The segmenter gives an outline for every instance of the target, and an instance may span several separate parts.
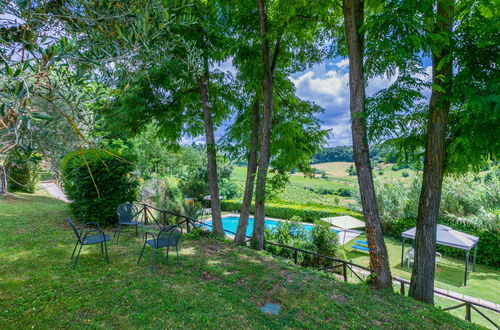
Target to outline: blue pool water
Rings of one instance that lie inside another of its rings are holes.
[[[224,230],[236,233],[239,220],[239,217],[235,216],[228,216],[222,218],[223,228]],[[273,220],[269,219],[265,219],[265,227],[272,230],[278,225],[280,221]],[[246,232],[246,236],[250,237],[252,235],[254,219],[253,217],[250,217],[248,221],[247,231]],[[312,225],[302,224],[303,228],[307,231],[311,231],[314,226]],[[212,222],[211,220],[204,223],[211,226],[201,226],[210,230],[211,228]],[[339,231],[334,231],[337,232]]]

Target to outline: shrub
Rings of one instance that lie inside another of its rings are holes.
[[[178,185],[178,180],[170,176],[166,176],[161,178],[154,178],[149,184],[153,186],[155,190],[155,193],[152,197],[153,202],[154,206],[160,209],[169,211],[178,214],[182,214],[184,210],[183,209],[183,198],[182,193]]]
[[[12,167],[9,172],[8,183],[8,187],[9,191],[16,192],[20,192],[33,193],[35,192],[40,179],[41,167],[38,162],[30,161],[26,161],[21,164],[17,164]]]
[[[500,186],[497,181],[479,183],[481,182],[474,181],[474,176],[457,179],[447,178],[443,186],[439,223],[479,237],[477,259],[478,263],[500,266],[500,255],[496,252],[500,249],[498,199],[500,199]],[[376,185],[377,201],[385,235],[401,239],[401,233],[415,226],[419,196],[421,186],[419,180],[415,180],[410,188],[396,181],[390,183],[386,182]],[[462,250],[438,245],[438,250],[448,255],[462,258],[466,253]]]
[[[357,174],[356,171],[355,167],[352,165],[350,165],[346,171],[349,175],[350,176],[355,176]]]
[[[301,219],[295,215],[291,221],[280,222],[273,230],[266,230],[266,240],[277,243],[291,246],[305,250],[332,257],[341,259],[345,257],[342,253],[338,243],[339,242],[338,235],[326,224],[322,222],[316,222],[311,232],[307,232],[299,222]],[[332,266],[334,262],[327,259],[304,253],[299,252],[297,255],[297,262],[304,266],[319,267]],[[294,250],[268,244],[265,249],[276,255],[287,258],[294,258]]]
[[[409,177],[409,173],[405,171],[402,172],[402,177],[406,178]]]
[[[312,244],[316,253],[334,258],[345,259],[345,258],[339,245],[339,241],[338,234],[332,231],[330,226],[322,222],[315,222],[315,226],[313,228],[311,232]],[[315,256],[311,256],[303,261],[303,265],[307,266],[322,267],[330,266],[334,264],[334,262],[330,260]]]
[[[72,152],[63,158],[62,163],[63,182],[65,191],[71,202],[70,207],[71,213],[76,219],[87,222],[92,221],[104,225],[109,225],[117,222],[116,209],[122,203],[135,201],[137,196],[138,179],[132,173],[135,168],[132,155],[120,153],[112,153],[108,151],[96,149],[83,149]]]
[[[336,193],[338,195],[344,197],[350,197],[354,196],[354,191],[348,188],[339,188]]]

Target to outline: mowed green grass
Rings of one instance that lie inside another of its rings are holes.
[[[327,274],[298,267],[263,253],[211,238],[183,238],[181,245],[182,266],[177,268],[173,259],[159,261],[156,274],[150,273],[151,249],[147,249],[141,265],[135,264],[143,242],[130,231],[122,234],[120,244],[109,243],[110,265],[106,265],[102,258],[99,247],[85,247],[77,267],[72,270],[69,258],[76,239],[65,221],[66,205],[43,194],[31,195],[22,194],[18,197],[0,197],[0,329],[39,328],[48,329],[71,328],[281,328],[406,328],[451,329],[476,327],[435,308],[386,291],[374,292],[363,284],[356,285],[339,282]],[[279,315],[263,314],[258,308],[267,302],[280,303],[282,308]]]
[[[469,267],[467,286],[463,287],[465,260],[444,255],[442,260],[437,263],[435,278],[435,287],[490,301],[495,303],[500,304],[500,297],[499,293],[500,283],[500,269],[481,265],[476,265],[476,272],[471,272]],[[407,267],[406,262],[401,268],[401,241],[390,237],[385,237],[386,245],[388,252],[392,275],[410,280],[412,268]],[[346,258],[360,265],[369,266],[369,261],[368,254],[354,250],[350,247],[356,243],[353,240],[345,245],[346,252]],[[436,305],[443,308],[459,304],[447,299],[436,297]],[[492,325],[474,311],[472,313],[473,321],[484,326],[490,326]],[[500,324],[500,314],[481,309],[484,313],[498,324]],[[462,318],[465,316],[465,308],[450,311],[450,313]],[[405,245],[405,257],[411,247],[411,244],[408,240]],[[366,235],[359,235],[357,239],[366,241]]]

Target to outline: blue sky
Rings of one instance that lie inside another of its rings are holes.
[[[348,84],[349,76],[349,63],[347,58],[337,58],[332,60],[328,60],[305,71],[294,74],[290,77],[296,88],[296,92],[299,97],[305,100],[314,102],[323,108],[325,112],[319,115],[323,128],[330,129],[332,134],[327,142],[328,146],[343,146],[352,144],[349,108],[349,88]],[[394,82],[394,78],[382,77],[376,77],[369,80],[366,91],[367,97],[389,86]],[[235,70],[229,61],[220,65],[219,69],[223,71],[230,71],[234,73]],[[201,136],[195,139],[183,139],[184,144],[193,142],[204,143],[204,137]],[[423,63],[428,75],[431,69],[429,59],[423,58]],[[224,134],[225,126],[218,128],[216,134],[219,137]],[[429,79],[430,75],[426,77],[422,77],[425,81]]]
[[[352,144],[349,107],[349,64],[348,59],[339,58],[325,62],[315,66],[309,70],[293,75],[291,79],[297,90],[297,95],[302,99],[314,102],[323,108],[325,112],[319,116],[323,123],[323,128],[331,129],[332,134],[328,142],[328,146],[348,145]],[[372,79],[368,82],[367,93],[368,96],[380,90],[389,86],[394,80],[386,77],[380,77]]]

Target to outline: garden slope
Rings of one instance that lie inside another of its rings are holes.
[[[183,238],[181,250],[182,267],[176,268],[174,259],[158,262],[157,274],[150,274],[151,250],[147,249],[141,265],[135,264],[142,245],[131,232],[124,233],[119,245],[109,244],[111,264],[104,264],[98,247],[84,247],[77,269],[71,269],[69,258],[75,239],[70,229],[65,223],[66,207],[63,202],[39,194],[16,197],[0,197],[0,329],[11,329],[32,326],[38,328],[108,327],[115,328],[320,328],[464,328],[473,326],[433,307],[420,304],[410,299],[386,292],[373,292],[363,285],[345,284],[319,272],[300,268],[262,253],[209,238]],[[258,307],[268,302],[282,304],[280,315],[261,314]]]

